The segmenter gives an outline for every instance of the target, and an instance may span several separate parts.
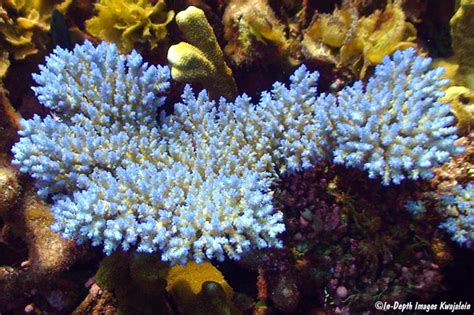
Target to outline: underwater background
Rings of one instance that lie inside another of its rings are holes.
[[[474,312],[474,1],[470,0],[279,0],[0,0],[0,314],[352,314]]]

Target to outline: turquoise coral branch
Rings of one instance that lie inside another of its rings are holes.
[[[204,90],[195,97],[190,87],[185,88],[181,103],[176,104],[174,114],[155,120],[156,110],[163,102],[162,94],[169,86],[169,68],[146,65],[135,51],[126,56],[118,54],[114,45],[103,43],[95,48],[88,42],[70,52],[57,48],[34,78],[40,86],[34,88],[40,102],[53,110],[55,116],[22,120],[21,140],[14,146],[15,164],[38,180],[39,194],[53,197],[54,230],[80,242],[90,239],[93,245],[102,245],[108,254],[120,247],[127,251],[132,246],[143,252],[161,251],[163,260],[176,264],[215,258],[222,260],[227,256],[235,260],[251,248],[279,247],[283,245],[277,236],[284,231],[283,214],[273,209],[270,183],[285,171],[293,172],[327,160],[368,170],[371,177],[381,177],[384,184],[397,183],[406,178],[429,177],[431,167],[438,165],[461,150],[452,143],[456,138],[448,106],[437,102],[442,93],[437,89],[447,83],[440,79],[441,70],[428,70],[429,59],[417,57],[414,50],[398,51],[392,60],[388,56],[365,88],[361,82],[345,89],[337,96],[317,93],[318,73],[308,72],[303,65],[291,77],[289,87],[276,82],[271,91],[263,93],[258,104],[253,104],[248,96],[242,94],[232,104],[222,99],[217,107]]]
[[[474,249],[474,184],[470,183],[464,186],[459,184],[455,185],[450,192],[441,195],[437,195],[434,201],[434,209],[442,216],[443,222],[438,226],[452,236],[452,240],[463,246]],[[413,200],[406,203],[405,208],[414,216],[422,215],[428,211],[423,200]]]
[[[459,244],[470,248],[474,248],[474,184],[470,183],[465,186],[458,185],[454,187],[451,194],[442,197],[438,211],[444,213],[447,219],[439,226],[451,235],[453,240]]]

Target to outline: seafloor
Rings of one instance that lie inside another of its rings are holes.
[[[293,314],[474,313],[474,0],[21,0],[0,0],[0,314]]]

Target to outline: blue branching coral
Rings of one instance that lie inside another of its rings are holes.
[[[168,88],[169,68],[148,66],[135,51],[127,56],[119,55],[114,45],[104,43],[95,48],[89,43],[75,48],[73,52],[56,49],[35,79],[40,86],[35,89],[38,99],[46,106],[53,110],[54,114],[43,119],[37,116],[30,120],[22,120],[21,141],[14,146],[15,164],[38,180],[39,193],[43,196],[52,195],[54,203],[52,211],[56,219],[53,229],[80,242],[91,238],[93,246],[103,244],[105,253],[110,253],[120,246],[126,250],[132,245],[145,252],[162,251],[162,260],[184,264],[190,256],[197,261],[215,257],[222,260],[225,253],[234,259],[252,246],[257,248],[281,245],[276,236],[284,230],[281,213],[273,213],[268,187],[270,183],[269,176],[263,169],[268,163],[252,154],[253,147],[243,145],[238,132],[252,134],[242,122],[228,128],[223,120],[218,122],[214,105],[203,91],[196,100],[190,89],[185,90],[182,104],[176,104],[175,115],[164,118],[161,125],[156,121],[156,110],[164,101],[159,95]],[[229,120],[238,115],[229,107]],[[249,103],[247,98],[242,100],[242,107]]]
[[[455,133],[456,127],[450,125],[454,118],[450,113],[449,105],[440,103],[439,99],[445,94],[439,89],[447,84],[447,80],[441,79],[444,68],[429,69],[431,59],[417,56],[414,49],[395,52],[392,59],[385,57],[382,64],[376,67],[375,74],[368,82],[366,88],[360,81],[342,91],[337,97],[338,105],[330,108],[329,112],[335,127],[335,141],[334,162],[367,170],[370,178],[381,178],[383,184],[400,183],[404,178],[416,179],[427,179],[433,176],[431,169],[447,161],[451,155],[462,153],[462,148],[452,145],[457,138]]]
[[[410,200],[412,201],[408,201],[405,205],[405,209],[411,214],[415,216],[418,215],[425,213],[427,210],[425,204],[420,200]]]
[[[464,187],[458,185],[454,187],[451,194],[443,197],[441,201],[441,207],[440,211],[444,212],[447,217],[447,219],[439,226],[453,236],[452,239],[461,245],[465,245],[470,247],[474,247],[474,184],[468,184]]]
[[[433,209],[441,215],[443,222],[438,226],[452,236],[452,240],[463,246],[474,248],[474,184],[470,183],[465,186],[459,185],[454,186],[449,194],[435,195],[431,201],[434,204]],[[422,215],[428,211],[423,200],[417,200],[413,201],[409,201],[404,205],[408,212],[415,216]]]
[[[109,253],[120,247],[126,250],[133,246],[144,252],[161,251],[163,261],[182,264],[190,258],[200,262],[206,259],[239,259],[240,255],[251,248],[277,247],[282,245],[277,236],[283,231],[282,214],[273,210],[270,183],[282,173],[306,168],[325,159],[368,170],[371,177],[381,177],[384,184],[397,183],[404,178],[427,178],[431,169],[461,150],[454,145],[455,129],[448,126],[452,119],[447,105],[440,104],[438,88],[447,83],[439,79],[442,70],[428,70],[429,60],[416,56],[414,49],[396,53],[393,60],[387,57],[365,89],[360,81],[335,96],[316,93],[318,75],[301,67],[291,76],[289,87],[276,82],[271,92],[264,92],[258,104],[253,104],[245,94],[231,103],[222,99],[217,106],[204,90],[196,96],[187,86],[173,114],[156,120],[156,110],[163,102],[162,93],[169,87],[169,68],[149,66],[135,51],[126,56],[118,54],[114,45],[103,43],[95,48],[88,42],[70,52],[57,48],[34,78],[39,85],[34,89],[39,100],[53,111],[53,116],[22,121],[21,141],[14,146],[15,164],[38,180],[39,194],[52,197],[56,222],[53,228],[65,237],[82,241],[90,239],[94,245],[104,245],[104,252]]]
[[[12,150],[16,158],[15,162],[23,172],[29,172],[38,180],[39,194],[44,197],[54,194],[82,189],[84,178],[97,170],[114,170],[125,161],[139,161],[144,154],[148,154],[148,142],[157,141],[156,132],[153,128],[155,122],[156,108],[164,103],[164,97],[159,96],[169,88],[169,68],[150,66],[144,62],[138,53],[134,52],[127,56],[117,54],[116,46],[103,44],[95,48],[89,41],[84,44],[76,46],[73,52],[58,48],[46,59],[46,66],[40,66],[41,73],[33,76],[39,86],[33,88],[40,102],[52,110],[54,114],[43,119],[36,115],[30,120],[22,120],[21,140]]]

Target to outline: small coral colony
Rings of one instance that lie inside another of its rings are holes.
[[[376,301],[431,303],[454,296],[463,308],[473,297],[457,295],[455,268],[472,276],[474,240],[474,152],[473,143],[474,81],[474,0],[460,0],[437,4],[427,1],[300,1],[232,0],[222,1],[106,0],[91,1],[5,0],[0,6],[1,149],[0,188],[0,310],[32,313],[217,314],[341,314],[374,313]],[[472,281],[463,281],[461,291],[474,289]]]

